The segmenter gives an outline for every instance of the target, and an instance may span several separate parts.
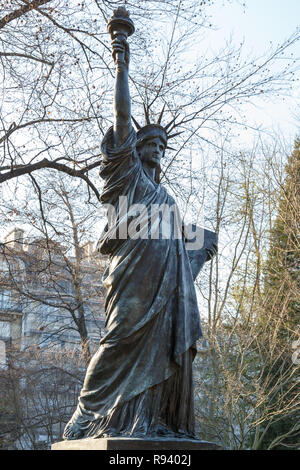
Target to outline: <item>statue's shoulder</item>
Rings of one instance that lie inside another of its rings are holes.
[[[124,141],[120,145],[115,145],[114,136],[113,125],[107,131],[104,136],[101,145],[101,152],[105,162],[107,160],[117,159],[119,157],[133,156],[135,157],[137,156],[136,149],[136,132],[132,127],[130,132]]]

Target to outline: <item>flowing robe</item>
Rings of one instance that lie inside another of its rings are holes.
[[[108,211],[108,226],[98,244],[98,248],[101,253],[109,254],[110,263],[102,281],[107,291],[105,308],[106,320],[106,334],[101,340],[99,349],[90,362],[77,408],[72,419],[81,430],[81,437],[98,437],[118,435],[142,436],[171,434],[192,436],[194,432],[192,370],[192,362],[196,352],[195,343],[202,335],[192,270],[183,235],[178,236],[171,230],[169,236],[159,236],[155,239],[151,238],[154,223],[160,231],[165,216],[159,217],[159,209],[163,212],[176,206],[175,202],[162,185],[154,183],[144,170],[136,151],[136,134],[133,128],[122,146],[114,148],[112,144],[112,127],[107,133],[102,143],[103,162],[100,173],[105,182],[101,199],[103,203],[111,205]],[[138,217],[131,210],[133,204],[140,204],[142,214],[139,218],[140,237],[124,236],[124,229]],[[124,212],[124,201],[129,210]]]

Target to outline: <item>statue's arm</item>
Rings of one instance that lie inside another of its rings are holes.
[[[112,54],[116,67],[116,71],[114,87],[114,119],[113,130],[114,146],[117,147],[123,143],[127,137],[131,129],[131,102],[129,88],[129,78],[128,74],[129,64],[129,47],[126,40],[116,39],[112,41]],[[125,58],[125,63],[119,63],[117,59],[118,52],[124,52]]]

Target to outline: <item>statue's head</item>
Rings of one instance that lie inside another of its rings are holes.
[[[148,124],[138,130],[137,135],[137,142],[136,146],[138,154],[143,164],[145,164],[150,167],[155,168],[155,179],[158,184],[159,180],[160,166],[161,158],[163,157],[167,143],[167,134],[164,128],[157,124]]]
[[[164,154],[165,149],[167,145],[167,135],[163,127],[159,125],[154,124],[150,124],[143,127],[137,132],[137,143],[136,145],[137,151],[142,161],[154,167],[160,165],[160,161]]]
[[[140,128],[139,129],[137,133],[137,147],[141,145],[143,142],[148,140],[152,138],[160,138],[160,139],[163,143],[165,148],[166,148],[168,139],[168,136],[166,131],[164,127],[163,127],[159,124],[149,124],[145,126]]]
[[[145,164],[156,169],[155,181],[159,183],[160,165],[161,158],[164,156],[165,149],[167,148],[175,150],[168,146],[168,139],[169,139],[181,133],[171,135],[168,133],[176,127],[175,122],[176,117],[172,119],[172,121],[164,127],[160,124],[164,110],[164,106],[161,112],[157,123],[150,123],[149,112],[144,106],[145,114],[147,125],[141,127],[133,116],[132,119],[137,129],[137,139],[136,148],[141,161]]]

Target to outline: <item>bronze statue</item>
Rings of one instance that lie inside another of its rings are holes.
[[[153,236],[153,219],[160,230],[163,219],[158,211],[176,207],[175,201],[159,182],[160,161],[163,157],[168,141],[168,126],[163,127],[160,122],[146,125],[136,132],[132,126],[130,95],[128,82],[129,48],[126,37],[134,32],[134,26],[126,11],[118,9],[108,26],[112,39],[112,53],[116,67],[114,95],[114,123],[105,136],[102,143],[103,162],[100,173],[105,182],[101,200],[112,209],[108,213],[108,224],[98,244],[99,251],[110,256],[110,265],[102,280],[107,291],[105,308],[106,318],[106,335],[101,339],[99,349],[89,364],[76,411],[64,430],[64,439],[97,438],[115,436],[148,438],[153,437],[195,437],[194,430],[192,363],[196,353],[196,342],[202,334],[194,284],[194,280],[204,262],[211,258],[216,250],[216,236],[211,232],[205,231],[204,246],[188,254],[184,232],[180,228],[180,236],[171,231],[168,236]],[[120,236],[136,216],[130,209],[138,204],[144,211],[143,216],[139,215],[139,229],[143,236]],[[121,204],[125,201],[129,209],[125,211]]]

